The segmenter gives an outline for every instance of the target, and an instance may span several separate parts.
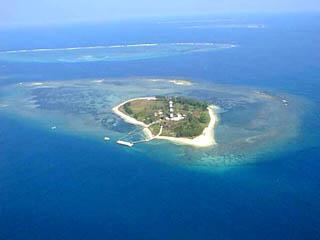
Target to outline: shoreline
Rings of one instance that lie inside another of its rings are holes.
[[[131,124],[140,126],[146,128],[148,128],[148,125],[140,121],[136,120],[136,119],[125,114],[118,109],[127,103],[136,100],[156,100],[156,97],[142,97],[140,98],[134,98],[121,103],[113,108],[112,109],[113,112],[120,117],[126,122]]]
[[[208,106],[208,110],[210,118],[210,121],[207,127],[203,130],[202,134],[198,136],[191,139],[187,138],[181,138],[166,136],[161,136],[161,133],[157,135],[153,135],[148,125],[140,121],[136,120],[136,119],[125,114],[118,109],[128,102],[139,100],[156,100],[156,97],[144,97],[140,98],[134,98],[121,103],[113,108],[112,107],[113,112],[121,118],[127,123],[143,127],[143,131],[146,136],[146,142],[155,139],[162,140],[166,140],[174,143],[180,145],[189,145],[195,147],[207,147],[215,145],[216,143],[214,136],[214,129],[216,125],[217,121],[217,117],[214,110],[217,107],[213,105]]]
[[[207,108],[210,116],[210,121],[207,127],[203,130],[202,134],[198,136],[191,139],[187,138],[180,138],[165,136],[155,136],[154,139],[166,140],[171,141],[177,144],[182,145],[188,145],[196,147],[207,147],[215,145],[216,143],[214,136],[214,129],[217,122],[217,117],[214,112],[214,107],[215,106],[211,105]]]

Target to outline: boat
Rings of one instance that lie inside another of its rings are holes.
[[[108,137],[104,137],[105,142],[106,141],[109,141],[111,139]]]

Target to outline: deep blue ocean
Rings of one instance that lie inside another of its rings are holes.
[[[225,42],[239,45],[235,49],[210,53],[202,53],[135,61],[72,63],[16,63],[0,62],[0,86],[19,82],[141,76],[177,77],[213,83],[251,86],[285,92],[300,96],[313,103],[314,109],[306,115],[300,130],[312,144],[275,154],[265,161],[254,164],[232,167],[219,167],[210,171],[201,171],[156,161],[142,153],[126,151],[93,139],[65,134],[54,134],[16,117],[0,114],[0,239],[16,240],[51,239],[229,239],[320,239],[320,110],[320,14],[285,14],[210,16],[204,18],[152,19],[137,21],[59,26],[0,29],[0,50],[7,50],[124,44],[182,42]],[[245,24],[264,24],[264,28],[247,28]],[[187,28],[199,24],[208,24],[203,28]],[[225,25],[213,26],[219,20]]]

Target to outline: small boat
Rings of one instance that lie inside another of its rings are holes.
[[[129,142],[118,140],[117,143],[121,145],[125,145],[126,146],[131,147],[135,144]]]
[[[55,130],[57,127],[56,126],[52,126],[51,129],[51,130]]]
[[[282,99],[282,103],[283,102],[285,106],[288,106],[288,100],[284,99]]]
[[[108,137],[104,137],[105,142],[106,141],[109,141],[111,139]]]

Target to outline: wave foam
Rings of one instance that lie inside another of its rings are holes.
[[[197,46],[219,46],[226,45],[224,46],[230,45],[230,47],[233,47],[229,44],[224,44],[210,43],[184,42],[180,42],[178,43],[146,43],[136,44],[116,45],[108,45],[102,46],[104,45],[92,46],[75,47],[59,48],[49,48],[29,49],[10,50],[6,51],[0,51],[0,53],[23,53],[40,52],[61,51],[72,51],[77,50],[96,49],[119,48],[123,48],[144,47],[152,47],[170,45],[172,46],[177,45],[183,45],[188,46],[186,45]]]

